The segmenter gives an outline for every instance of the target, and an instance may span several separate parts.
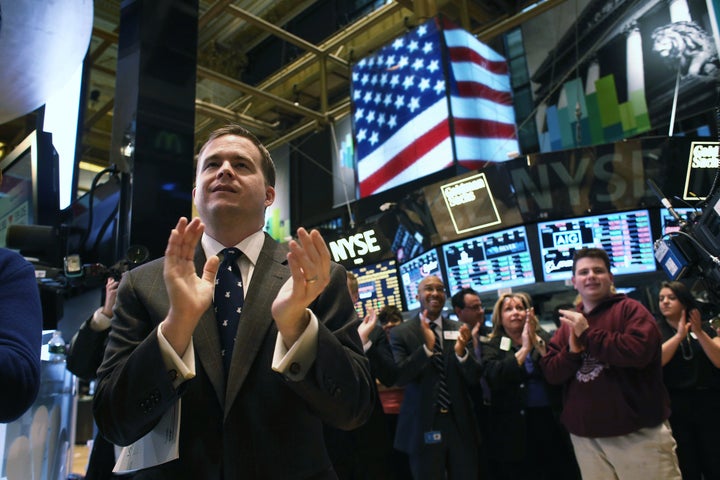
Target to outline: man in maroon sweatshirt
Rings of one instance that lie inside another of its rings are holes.
[[[661,336],[651,313],[640,303],[622,294],[613,294],[613,278],[607,253],[603,249],[587,248],[576,251],[573,261],[573,285],[582,299],[576,310],[560,310],[561,325],[555,333],[540,364],[548,382],[563,385],[563,410],[561,419],[570,434],[584,480],[657,478],[667,480],[681,478],[675,451],[676,444],[667,421],[670,412],[668,395],[663,383],[661,364]]]

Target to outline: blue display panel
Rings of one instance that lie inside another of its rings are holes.
[[[680,224],[670,212],[666,208],[660,209],[661,227],[661,234],[663,235],[675,232],[680,230]],[[694,208],[674,208],[675,212],[684,220],[687,221],[690,214],[696,211]]]
[[[350,270],[357,276],[359,287],[359,299],[356,305],[356,309],[360,318],[364,318],[371,306],[377,310],[386,305],[395,305],[402,310],[402,304],[400,288],[395,259],[391,259],[374,264],[365,265],[356,269]]]
[[[637,210],[538,223],[538,230],[544,281],[568,280],[572,275],[572,260],[575,250],[586,247],[602,248],[607,252],[611,262],[611,273],[618,275],[656,271],[656,265],[654,254],[650,218],[647,210]]]
[[[407,310],[412,310],[420,307],[420,303],[417,299],[418,285],[422,279],[433,274],[443,279],[438,254],[436,249],[432,249],[407,262],[400,265],[399,270],[402,283],[402,294],[406,304]]]
[[[470,287],[479,292],[485,292],[535,283],[535,276],[525,226],[520,226],[447,244],[442,247],[451,295],[463,287]]]

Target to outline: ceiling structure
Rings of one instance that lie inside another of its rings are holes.
[[[358,18],[338,27],[334,33],[319,43],[312,43],[284,29],[313,8],[324,7],[331,2],[320,0],[200,0],[195,128],[196,143],[218,126],[232,121],[246,125],[271,149],[319,129],[350,113],[350,75],[352,62],[365,56],[430,16],[440,13],[472,32],[482,41],[489,42],[502,33],[559,4],[565,0],[548,0],[540,3],[520,0],[406,0],[366,2],[365,10],[352,13]],[[94,1],[94,20],[91,41],[87,57],[90,68],[86,110],[84,116],[80,160],[101,167],[108,165],[114,103],[120,0]],[[247,81],[247,69],[253,60],[252,53],[272,37],[280,39],[287,59],[278,69]],[[34,113],[0,125],[0,140],[8,151],[35,128]]]

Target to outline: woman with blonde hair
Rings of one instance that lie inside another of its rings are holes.
[[[550,334],[541,328],[532,306],[530,296],[523,292],[502,294],[495,304],[492,316],[493,329],[487,344],[483,346],[483,360],[486,378],[492,393],[490,456],[494,461],[494,479],[579,479],[580,475],[574,456],[568,434],[559,423],[560,395],[558,388],[547,384],[539,367],[539,358],[546,354],[546,343],[550,338]]]

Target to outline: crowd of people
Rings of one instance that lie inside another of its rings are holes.
[[[67,367],[82,378],[97,380],[93,409],[98,432],[87,478],[111,478],[116,446],[136,445],[162,425],[168,456],[161,461],[148,461],[125,473],[133,478],[204,479],[519,479],[720,479],[712,448],[720,417],[712,412],[720,399],[720,337],[703,321],[689,289],[681,282],[664,282],[659,293],[657,319],[639,302],[615,291],[608,255],[603,249],[587,248],[574,252],[571,281],[579,297],[575,306],[559,309],[557,327],[552,333],[541,326],[529,295],[518,291],[500,295],[492,309],[492,328],[486,327],[481,295],[467,287],[453,293],[450,303],[457,322],[444,314],[448,297],[443,279],[433,275],[422,278],[416,293],[421,308],[407,320],[393,304],[357,317],[358,279],[333,262],[321,233],[298,228],[295,239],[283,246],[263,232],[265,210],[275,199],[275,168],[269,154],[253,133],[233,124],[215,131],[199,151],[193,199],[200,218],[180,218],[169,237],[165,256],[107,281],[104,302],[73,337]],[[4,380],[17,395],[1,397],[2,421],[18,417],[37,393],[39,335],[3,351]],[[3,284],[2,321],[14,318],[10,297],[32,291],[17,280],[29,265],[1,250],[0,263],[14,294]],[[27,309],[39,318],[37,298],[30,298]]]

